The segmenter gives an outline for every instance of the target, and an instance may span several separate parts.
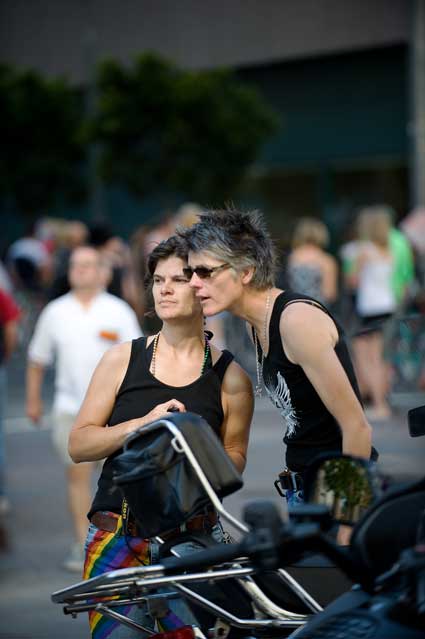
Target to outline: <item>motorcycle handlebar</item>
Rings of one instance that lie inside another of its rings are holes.
[[[187,556],[179,557],[171,557],[162,560],[161,564],[165,575],[175,574],[186,571],[206,569],[214,565],[224,563],[235,560],[242,557],[244,553],[244,543],[236,543],[234,544],[220,544],[213,548],[204,550],[200,550]]]
[[[300,559],[307,552],[318,552],[326,556],[338,566],[348,576],[356,581],[362,581],[362,576],[358,573],[356,565],[347,550],[341,548],[321,532],[320,525],[312,523],[302,524],[284,524],[278,533],[276,529],[273,533],[268,534],[265,528],[258,531],[252,530],[239,543],[227,544],[219,544],[215,547],[195,552],[187,556],[166,558],[161,561],[164,576],[181,573],[187,571],[197,571],[210,568],[215,565],[231,562],[247,558],[256,569],[263,570],[272,570],[283,567]]]

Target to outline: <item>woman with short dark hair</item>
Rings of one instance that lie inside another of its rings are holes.
[[[156,313],[162,321],[162,328],[156,335],[115,346],[104,355],[95,372],[70,436],[69,451],[75,462],[98,460],[107,457],[98,484],[98,489],[89,513],[90,525],[86,544],[85,579],[107,571],[142,563],[147,564],[158,556],[158,545],[137,535],[137,523],[130,543],[138,559],[129,550],[122,532],[121,495],[112,482],[115,458],[121,450],[127,435],[145,425],[166,415],[168,410],[190,411],[203,417],[220,438],[227,453],[240,473],[244,469],[253,407],[251,382],[229,352],[216,349],[203,329],[203,312],[185,273],[187,266],[187,248],[184,242],[174,237],[159,244],[149,257],[148,270]],[[215,511],[209,509],[185,523],[186,529],[210,534],[218,541],[223,539],[222,529]],[[99,639],[108,625],[108,637],[115,637],[116,622],[92,611],[90,618],[92,638]],[[135,606],[130,615],[147,625],[145,610]],[[186,553],[192,549],[180,544],[175,548]],[[163,531],[169,541],[171,531]]]

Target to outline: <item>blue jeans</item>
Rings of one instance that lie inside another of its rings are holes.
[[[285,496],[288,506],[296,506],[304,503],[304,490],[286,489],[285,492]]]

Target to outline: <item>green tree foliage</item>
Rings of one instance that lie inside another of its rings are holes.
[[[0,199],[24,213],[31,215],[39,214],[55,204],[59,197],[64,203],[80,201],[84,194],[82,168],[84,156],[84,145],[81,135],[81,129],[83,112],[82,98],[76,89],[72,88],[62,79],[45,79],[33,70],[19,71],[5,65],[0,65]]]
[[[221,202],[231,197],[247,168],[257,157],[260,147],[278,126],[277,118],[256,90],[237,81],[231,73],[223,70],[203,71],[187,71],[179,69],[156,55],[150,53],[141,55],[130,69],[114,61],[105,61],[99,66],[98,87],[98,111],[89,128],[90,137],[101,145],[100,171],[105,181],[124,186],[137,196],[143,196],[163,190],[180,191],[187,197],[208,203]]]

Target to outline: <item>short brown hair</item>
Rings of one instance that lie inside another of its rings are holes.
[[[156,268],[159,261],[174,256],[181,259],[187,263],[188,257],[188,247],[186,242],[181,237],[174,235],[158,244],[149,255],[147,262],[147,271],[145,279],[145,283],[146,287],[151,286]]]

